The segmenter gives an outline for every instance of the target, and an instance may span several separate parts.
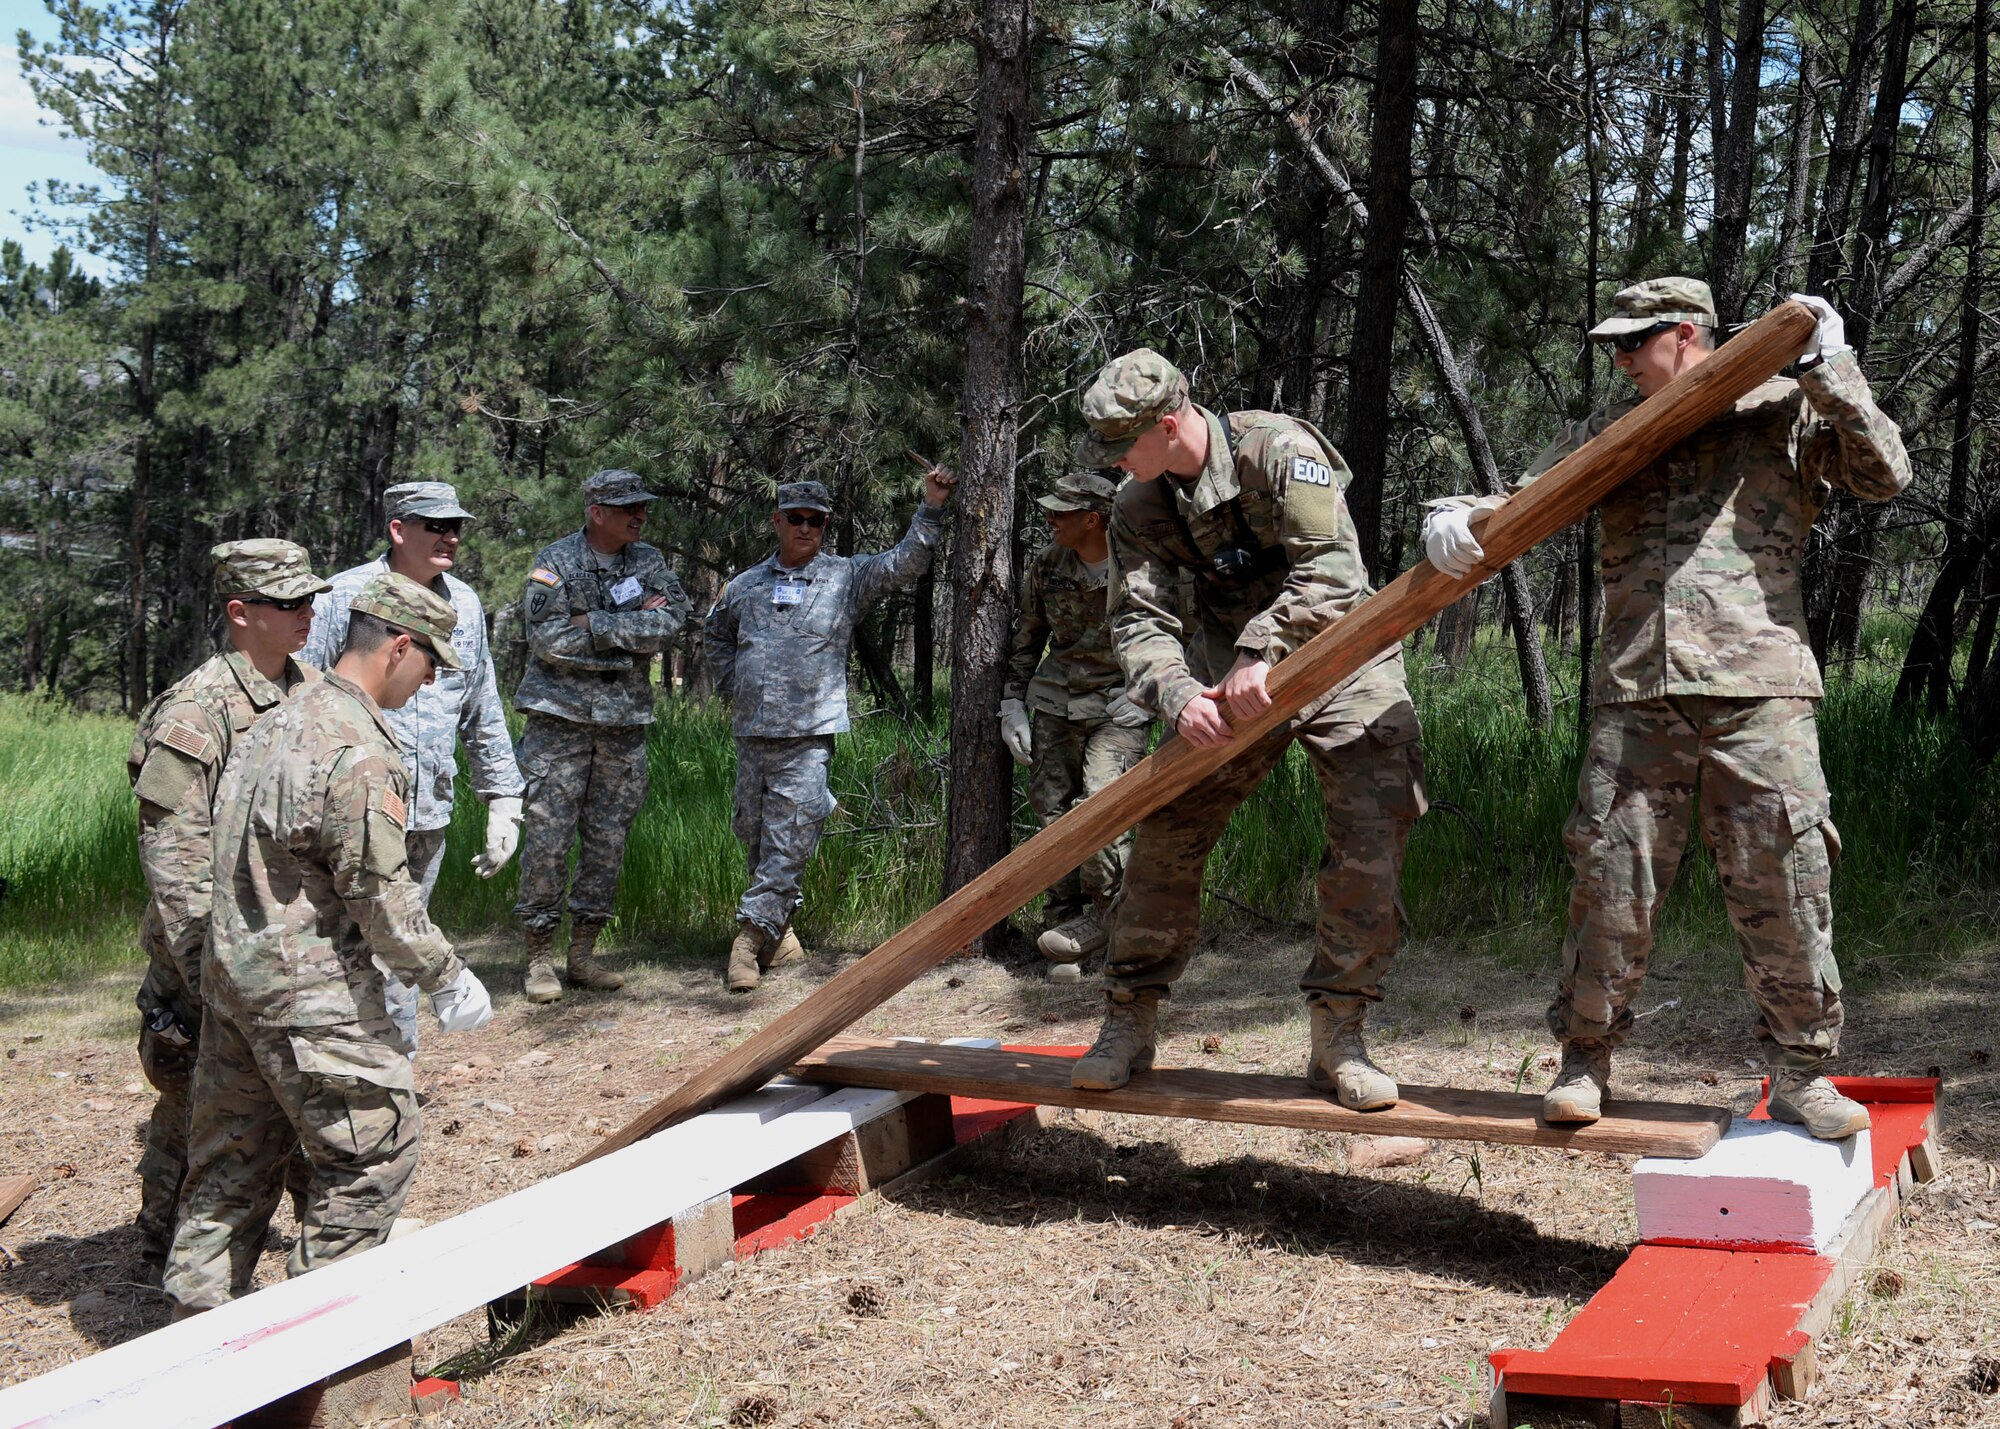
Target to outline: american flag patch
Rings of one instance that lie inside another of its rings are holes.
[[[552,587],[559,585],[562,581],[557,573],[547,568],[541,567],[535,567],[530,573],[529,579],[536,582]]]
[[[210,757],[211,741],[206,733],[192,725],[177,720],[170,723],[160,738],[163,744],[204,762]]]
[[[392,790],[385,790],[382,799],[383,812],[400,828],[406,827],[406,807],[404,801]]]

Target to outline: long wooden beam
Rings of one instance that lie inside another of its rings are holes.
[[[961,948],[1158,808],[1177,797],[1534,545],[1573,524],[1659,454],[1693,434],[1801,353],[1817,322],[1805,305],[1786,301],[1486,516],[1478,534],[1487,556],[1482,569],[1461,580],[1421,561],[1274,666],[1268,683],[1271,705],[1236,728],[1232,741],[1204,748],[1172,739],[1112,784],[1077,805],[722,1057],[696,1072],[580,1160],[607,1154],[768,1080]]]

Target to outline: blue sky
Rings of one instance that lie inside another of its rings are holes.
[[[28,184],[51,178],[87,183],[96,176],[81,141],[61,136],[62,132],[38,106],[20,73],[16,34],[23,27],[39,38],[53,38],[56,25],[39,0],[0,0],[0,237],[20,240],[31,259],[42,260],[59,240],[44,230],[29,231],[22,218],[29,209]],[[91,272],[104,273],[105,265],[85,255],[84,264]]]

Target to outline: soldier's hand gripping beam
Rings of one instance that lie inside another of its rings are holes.
[[[1656,456],[1689,436],[1797,356],[1818,328],[1806,306],[1787,301],[1488,514],[1477,529],[1486,560],[1470,577],[1452,579],[1422,560],[1272,668],[1268,683],[1271,705],[1234,728],[1234,739],[1201,749],[1174,739],[1095,795],[1082,802],[731,1051],[694,1074],[578,1161],[595,1159],[760,1085],[957,951],[1158,808],[1184,792],[1531,547],[1574,523]]]

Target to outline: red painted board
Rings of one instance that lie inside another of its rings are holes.
[[[811,1235],[838,1211],[858,1198],[848,1194],[825,1194],[807,1191],[740,1193],[732,1197],[736,1258],[743,1259]]]
[[[1623,1355],[1606,1358],[1564,1358],[1559,1365],[1550,1365],[1551,1352],[1519,1351],[1510,1353],[1502,1370],[1507,1393],[1624,1400],[1644,1402],[1738,1406],[1749,1401],[1768,1373],[1768,1359],[1735,1363],[1665,1359],[1642,1361]]]
[[[447,1400],[457,1400],[462,1398],[459,1381],[431,1376],[417,1378],[413,1384],[413,1399],[417,1401],[435,1400],[440,1404]]]
[[[534,1281],[537,1287],[595,1291],[605,1293],[622,1292],[632,1308],[643,1310],[652,1308],[672,1295],[680,1279],[680,1272],[674,1268],[634,1270],[630,1267],[596,1265],[588,1263],[579,1263]]]
[[[1869,1108],[1874,1181],[1877,1187],[1891,1184],[1905,1155],[1926,1138],[1926,1126],[1933,1114],[1941,1081],[1931,1078],[1887,1078],[1835,1077],[1830,1079],[1839,1092],[1860,1101]],[[1768,1078],[1763,1093],[1749,1117],[1754,1120],[1768,1120]]]

